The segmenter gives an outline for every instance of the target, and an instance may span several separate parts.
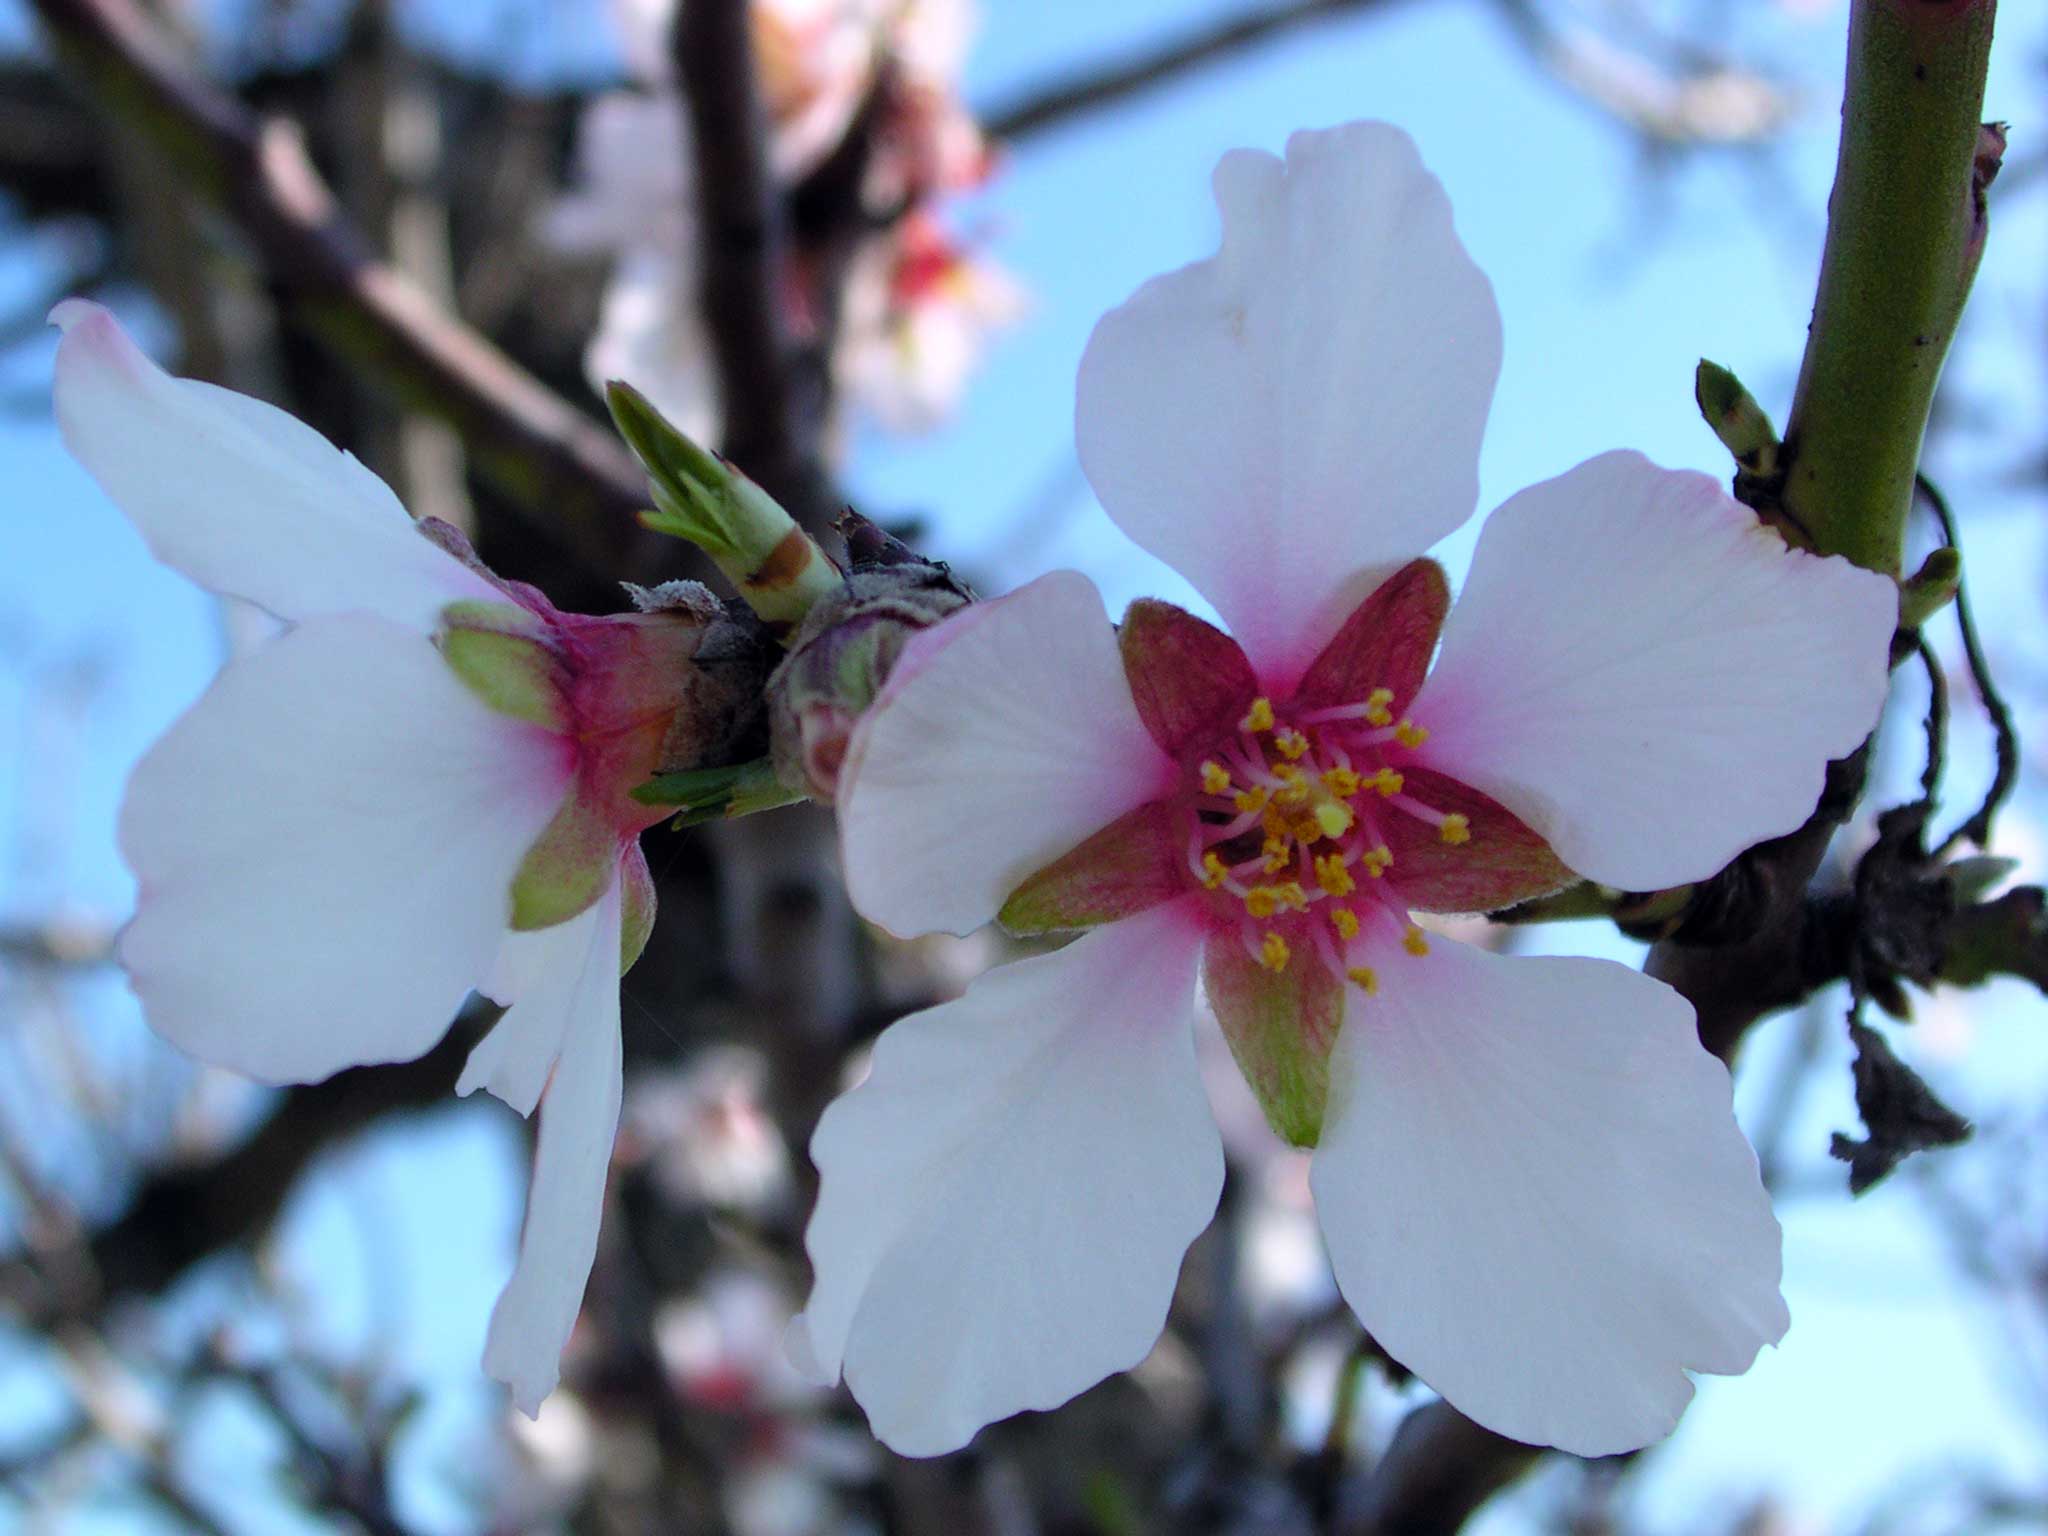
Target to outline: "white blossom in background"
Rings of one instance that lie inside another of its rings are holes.
[[[414,522],[382,480],[282,410],[211,385],[172,378],[141,353],[103,307],[72,299],[57,307],[56,415],[66,445],[165,562],[216,594],[255,605],[277,622],[274,638],[256,635],[133,770],[120,816],[119,846],[138,883],[137,909],[116,950],[153,1030],[196,1058],[271,1083],[316,1081],[349,1066],[411,1059],[435,1045],[472,989],[509,1009],[470,1054],[457,1091],[484,1087],[523,1114],[541,1113],[536,1160],[518,1262],[491,1320],[484,1363],[530,1415],[553,1388],[593,1259],[621,1095],[619,978],[647,940],[655,896],[637,834],[666,813],[630,798],[672,748],[726,705],[690,660],[716,605],[680,592],[678,607],[604,618],[559,612],[538,591],[491,575],[451,527]]]
[[[949,416],[992,337],[1020,316],[1023,296],[1012,278],[944,223],[942,200],[983,182],[990,154],[957,89],[975,14],[965,0],[757,0],[752,9],[754,46],[768,115],[770,165],[784,187],[801,180],[837,148],[878,79],[887,80],[862,196],[879,226],[854,254],[832,367],[842,403],[893,431],[926,431]],[[690,437],[715,444],[724,426],[709,340],[700,311],[696,192],[688,123],[669,62],[674,0],[616,0],[613,17],[629,72],[643,89],[597,96],[579,124],[571,187],[551,209],[545,233],[558,250],[613,263],[584,367],[594,387],[626,378]],[[812,275],[798,258],[782,276],[785,321],[797,341],[816,336],[826,322]]]
[[[855,907],[892,933],[1084,930],[1068,947],[1003,966],[880,1036],[867,1079],[827,1110],[811,1147],[823,1184],[807,1237],[816,1283],[789,1347],[819,1381],[844,1379],[880,1437],[904,1454],[941,1454],[1018,1409],[1051,1407],[1145,1356],[1159,1336],[1185,1249],[1214,1213],[1224,1160],[1190,1036],[1199,975],[1242,1073],[1275,1133],[1311,1153],[1309,1186],[1340,1291],[1377,1343],[1470,1417],[1513,1438],[1593,1455],[1630,1451],[1668,1433],[1694,1391],[1689,1372],[1740,1373],[1786,1329],[1778,1224],[1732,1112],[1728,1071],[1700,1047],[1686,1000],[1635,970],[1603,960],[1505,957],[1418,926],[1413,913],[1491,911],[1582,877],[1633,890],[1703,879],[1749,844],[1796,828],[1818,800],[1826,763],[1860,743],[1882,706],[1897,592],[1886,577],[1793,550],[1709,479],[1610,452],[1516,495],[1487,519],[1458,605],[1425,550],[1469,517],[1502,339],[1491,289],[1455,237],[1448,201],[1403,133],[1370,123],[1292,138],[1285,157],[1233,152],[1214,176],[1224,232],[1217,255],[1151,281],[1099,324],[1081,364],[1075,422],[1082,465],[1111,518],[1212,602],[1231,632],[1146,599],[1115,630],[1087,578],[1059,571],[917,635],[853,736],[838,785],[843,864]]]

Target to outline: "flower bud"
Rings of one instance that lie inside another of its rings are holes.
[[[839,775],[853,728],[879,692],[911,636],[943,620],[971,600],[971,594],[943,564],[924,559],[868,521],[850,515],[842,526],[854,567],[837,591],[816,603],[790,643],[789,653],[768,682],[768,701],[772,759],[778,780],[824,804],[834,803]]]

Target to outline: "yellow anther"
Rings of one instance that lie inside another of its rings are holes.
[[[1326,800],[1316,805],[1313,816],[1321,831],[1332,839],[1342,837],[1353,825],[1355,817],[1351,809],[1340,801]]]
[[[1316,858],[1313,863],[1318,885],[1329,895],[1340,897],[1350,894],[1356,887],[1355,881],[1341,855],[1333,854]]]
[[[1218,855],[1212,851],[1204,853],[1202,860],[1203,882],[1205,887],[1212,890],[1220,887],[1228,876],[1228,870]]]
[[[1429,945],[1427,937],[1423,930],[1418,926],[1411,924],[1404,935],[1403,946],[1409,954],[1420,957],[1429,954]]]
[[[1321,782],[1332,794],[1340,798],[1348,798],[1357,793],[1361,782],[1358,774],[1351,769],[1338,767],[1327,770],[1321,775]]]
[[[1303,844],[1311,844],[1319,840],[1324,834],[1323,828],[1317,816],[1313,812],[1297,819],[1290,825],[1290,834],[1297,841]]]
[[[1385,797],[1391,797],[1401,792],[1405,782],[1402,774],[1390,768],[1382,767],[1365,782]]]
[[[1395,738],[1402,746],[1412,749],[1419,747],[1429,736],[1428,729],[1414,725],[1412,721],[1404,719],[1395,728]]]
[[[1312,793],[1311,784],[1297,780],[1285,785],[1275,793],[1274,800],[1281,807],[1298,808],[1309,803]]]
[[[1249,732],[1260,732],[1272,729],[1275,718],[1270,700],[1263,695],[1254,699],[1247,714],[1240,723],[1240,729]]]
[[[1290,822],[1285,812],[1277,806],[1269,805],[1262,814],[1260,823],[1267,840],[1266,852],[1271,853],[1276,840],[1284,842],[1289,835]]]
[[[1284,970],[1290,958],[1290,950],[1285,940],[1276,932],[1268,931],[1263,937],[1259,956],[1261,964],[1270,970],[1277,973]]]
[[[1262,920],[1273,916],[1280,906],[1280,893],[1271,886],[1256,886],[1247,891],[1243,899],[1245,907],[1251,918]]]
[[[1374,726],[1384,727],[1392,723],[1392,716],[1390,707],[1394,697],[1393,692],[1389,689],[1382,687],[1372,690],[1367,699],[1366,719]]]
[[[1255,786],[1249,790],[1237,792],[1234,801],[1235,808],[1241,813],[1252,814],[1264,810],[1268,803],[1270,795],[1268,790],[1260,786]]]
[[[1372,968],[1360,966],[1348,969],[1346,973],[1349,980],[1370,996],[1377,993],[1379,984],[1377,974]]]
[[[1275,746],[1290,762],[1297,761],[1308,752],[1310,745],[1308,738],[1300,732],[1289,728],[1276,733],[1274,739]]]
[[[1471,835],[1468,817],[1461,813],[1448,813],[1439,827],[1439,834],[1443,843],[1453,845],[1460,845],[1470,842]]]
[[[1355,911],[1345,907],[1337,907],[1331,911],[1331,921],[1339,936],[1347,942],[1356,938],[1360,930],[1360,921]]]
[[[1228,772],[1219,764],[1211,760],[1202,762],[1199,769],[1203,787],[1206,792],[1213,795],[1222,795],[1230,790],[1232,781]]]
[[[1377,879],[1382,877],[1385,871],[1393,862],[1392,852],[1386,845],[1382,844],[1364,851],[1361,857],[1360,862],[1370,878]]]
[[[1274,887],[1274,893],[1283,905],[1294,911],[1305,911],[1309,903],[1303,886],[1298,881],[1290,881]]]

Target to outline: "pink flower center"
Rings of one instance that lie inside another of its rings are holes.
[[[1187,792],[1193,806],[1186,857],[1192,878],[1215,895],[1221,915],[1239,928],[1248,951],[1269,969],[1280,973],[1304,945],[1369,994],[1377,989],[1380,977],[1356,955],[1375,928],[1392,929],[1413,956],[1428,953],[1427,936],[1410,918],[1386,830],[1397,817],[1431,826],[1444,844],[1464,845],[1472,838],[1467,816],[1436,809],[1410,792],[1403,769],[1429,732],[1411,719],[1392,717],[1393,691],[1381,686],[1359,702],[1301,710],[1275,707],[1267,697],[1256,698],[1235,731],[1199,761]]]

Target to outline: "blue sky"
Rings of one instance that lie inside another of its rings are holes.
[[[1495,284],[1506,325],[1506,358],[1482,465],[1482,507],[1610,446],[1721,474],[1728,466],[1691,406],[1692,366],[1704,354],[1734,368],[1781,419],[1804,333],[1832,159],[1845,4],[1752,8],[1748,21],[1809,92],[1805,110],[1768,172],[1706,158],[1652,177],[1624,134],[1536,71],[1488,4],[1398,5],[1297,33],[1026,143],[964,216],[1032,293],[1030,318],[1000,344],[951,429],[917,442],[861,435],[848,470],[858,505],[929,513],[932,547],[1002,586],[1064,564],[1094,575],[1114,608],[1141,592],[1188,598],[1185,586],[1111,528],[1072,472],[1073,371],[1092,321],[1150,274],[1208,254],[1216,231],[1206,180],[1217,154],[1239,144],[1278,149],[1292,129],[1378,116],[1406,127],[1450,192],[1463,238]],[[1791,1336],[1743,1380],[1707,1383],[1678,1435],[1637,1482],[1644,1513],[1683,1529],[1710,1494],[1773,1489],[1809,1517],[1834,1519],[1868,1508],[1900,1474],[1967,1458],[2034,1470],[2042,1424],[2018,1411],[1999,1374],[1998,1315],[1946,1267],[1912,1187],[1903,1179],[1856,1204],[1834,1191],[1785,1203]],[[132,895],[111,843],[121,781],[133,759],[203,685],[220,652],[217,616],[184,581],[158,568],[38,420],[0,419],[0,839],[16,836],[27,805],[48,825],[34,845],[0,843],[0,915],[33,916],[59,903],[118,918]],[[435,1529],[462,1529],[445,1456],[489,1399],[475,1372],[488,1305],[509,1266],[523,1172],[507,1114],[472,1103],[376,1135],[331,1159],[293,1205],[278,1253],[320,1301],[321,1331],[338,1346],[373,1336],[435,1388],[434,1421],[408,1494]],[[2016,654],[2043,595],[2043,492],[2012,487],[2018,423],[2048,419],[2040,280],[2048,229],[2039,195],[1998,217],[1951,391],[1990,410],[1990,425],[1948,437],[1934,465],[1965,512],[1968,566],[1995,644]],[[968,96],[989,103],[1061,68],[1235,7],[1166,0],[988,0]],[[1961,1108],[1991,1124],[2041,1103],[2048,1063],[2039,996],[2006,984],[1973,998],[1964,1025],[1902,1043]],[[2015,121],[2015,159],[2040,151],[2026,120],[2045,97],[2039,70],[2048,17],[2008,5],[1986,110]],[[84,715],[79,760],[60,776],[36,761],[50,669],[91,662],[106,680]],[[1838,1043],[1795,1122],[1791,1161],[1838,1189],[1824,1154],[1827,1131],[1854,1125]],[[603,56],[561,10],[546,27],[519,32],[522,66]],[[420,30],[459,50],[493,36],[493,6],[428,10]],[[47,282],[47,256],[17,237],[0,244],[0,302]],[[1737,1087],[1742,1109],[1753,1110],[1794,1021],[1762,1031]],[[19,347],[0,364],[0,391],[43,388],[51,346]],[[1612,933],[1581,925],[1544,934],[1545,947],[1628,954]],[[1987,770],[1981,734],[1967,731],[1955,772],[1960,804]],[[29,1377],[0,1361],[0,1442]],[[109,989],[93,1006],[105,1028],[136,1029],[132,1006]],[[1907,738],[1888,744],[1887,769],[1900,792],[1916,767]],[[219,1485],[258,1499],[251,1472],[230,1456]],[[1494,1536],[1527,1528],[1512,1500],[1482,1527]],[[2040,784],[2029,778],[2020,810],[2039,823]],[[1470,528],[1445,551],[1455,574],[1469,550]]]

